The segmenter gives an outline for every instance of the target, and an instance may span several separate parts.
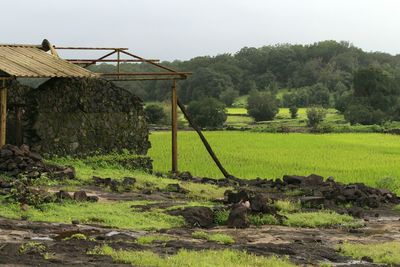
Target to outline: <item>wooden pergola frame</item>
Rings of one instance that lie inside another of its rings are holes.
[[[172,81],[171,90],[172,90],[171,99],[171,115],[172,119],[171,123],[172,133],[172,173],[178,173],[178,109],[178,105],[185,117],[198,134],[206,149],[222,173],[227,178],[233,178],[224,168],[213,151],[211,147],[199,128],[194,123],[187,112],[183,104],[179,101],[177,93],[177,81],[187,79],[191,72],[180,72],[168,67],[161,65],[157,59],[146,59],[128,52],[128,48],[80,47],[71,47],[53,46],[45,39],[41,46],[30,45],[30,46],[46,50],[50,50],[53,56],[59,58],[57,50],[94,50],[111,51],[96,59],[65,59],[69,62],[80,66],[86,68],[97,63],[116,63],[117,72],[113,73],[96,73],[96,76],[112,81],[138,81],[161,80],[167,80]],[[17,78],[9,75],[8,77],[0,77],[0,147],[5,146],[6,138],[7,95],[7,81]],[[151,64],[161,71],[157,72],[121,72],[120,63],[133,63],[135,62]],[[113,55],[117,55],[117,59],[109,59]],[[122,59],[121,55],[129,57],[128,59]]]

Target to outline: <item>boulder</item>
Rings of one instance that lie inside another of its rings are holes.
[[[73,196],[74,200],[80,202],[87,201],[87,195],[85,191],[81,190],[80,191],[76,191]]]
[[[212,210],[208,207],[185,207],[184,209],[180,209],[171,211],[169,213],[176,216],[182,216],[190,227],[194,227],[209,228],[213,226],[214,224],[214,214]]]
[[[231,228],[245,228],[249,227],[250,223],[249,224],[248,213],[249,209],[245,206],[241,204],[235,204],[232,208],[229,215],[227,222],[227,226]]]
[[[233,204],[246,201],[249,201],[250,199],[248,192],[244,190],[240,190],[239,192],[233,192],[230,190],[226,190],[228,191],[225,191],[224,195],[227,203]]]

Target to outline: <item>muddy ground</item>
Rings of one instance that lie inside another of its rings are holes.
[[[354,261],[347,257],[341,256],[336,249],[337,245],[347,241],[354,241],[361,243],[400,241],[400,217],[389,205],[374,209],[368,209],[364,215],[365,227],[357,229],[347,229],[339,228],[327,229],[297,228],[274,225],[258,227],[251,226],[245,229],[237,229],[218,226],[201,230],[209,232],[221,232],[231,235],[236,240],[235,244],[227,245],[192,238],[192,233],[199,229],[187,227],[157,231],[158,234],[167,236],[173,239],[166,242],[158,242],[148,245],[140,245],[134,242],[140,236],[156,233],[154,232],[121,230],[104,227],[100,225],[65,224],[33,222],[0,218],[0,266],[7,266],[123,266],[113,262],[109,256],[90,255],[86,254],[97,245],[108,244],[114,248],[138,250],[150,250],[162,255],[175,253],[182,248],[193,250],[226,248],[244,250],[259,255],[288,255],[292,262],[301,265],[317,265],[328,261],[334,266],[376,266],[371,263]],[[99,196],[99,201],[134,200],[153,200],[159,203],[141,207],[145,209],[168,207],[173,199],[175,204],[180,201],[184,204],[188,199],[178,199],[183,194],[174,194],[162,192],[155,192],[149,195],[132,192],[124,193],[115,193],[93,186],[83,188],[89,193]],[[27,253],[20,253],[20,247],[24,244],[33,241],[39,242],[45,245],[51,257],[47,259],[35,250]],[[65,240],[65,238],[77,233],[82,233],[92,240]]]

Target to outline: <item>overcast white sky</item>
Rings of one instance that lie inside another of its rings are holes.
[[[128,47],[133,51],[148,58],[158,58],[163,60],[186,59],[201,55],[214,55],[227,52],[235,52],[245,46],[259,47],[264,45],[282,43],[297,43],[306,44],[328,39],[347,40],[367,51],[382,51],[394,54],[400,54],[400,0],[139,0],[0,0],[1,5],[0,26],[0,43],[40,43],[44,37],[56,45],[105,46]]]

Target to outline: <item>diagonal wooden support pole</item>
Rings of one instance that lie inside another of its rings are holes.
[[[196,131],[209,154],[225,178],[230,179],[234,179],[235,177],[228,173],[226,169],[225,169],[212,149],[210,145],[200,129],[193,121],[190,117],[184,105],[177,98],[177,103],[182,112],[192,128]]]

